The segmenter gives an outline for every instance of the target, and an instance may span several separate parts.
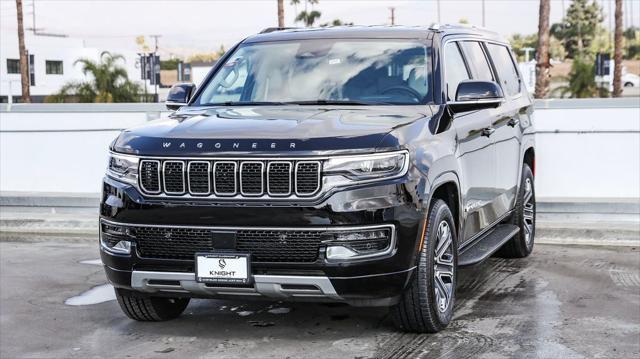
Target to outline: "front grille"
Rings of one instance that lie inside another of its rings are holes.
[[[248,230],[236,230],[236,251],[246,253],[250,253],[254,262],[316,262],[321,244],[322,231],[287,230]],[[209,229],[193,228],[169,228],[142,226],[131,227],[131,234],[135,239],[139,256],[147,258],[193,260],[196,252],[206,252],[214,250],[214,240],[215,232]]]
[[[244,195],[261,195],[263,192],[263,172],[264,164],[261,162],[243,162],[240,167],[240,183],[241,193]]]
[[[140,184],[143,190],[148,193],[156,193],[160,192],[159,172],[160,162],[153,160],[142,160],[140,167]]]
[[[180,161],[165,161],[163,165],[164,186],[165,192],[175,194],[183,194],[185,191],[184,166],[184,162]]]
[[[211,196],[222,197],[240,196],[249,197],[259,197],[267,195],[274,197],[285,197],[294,195],[298,197],[311,197],[318,193],[321,187],[321,161],[269,160],[196,160],[191,161],[181,160],[150,160],[142,159],[140,163],[140,189],[146,194],[154,195],[159,194],[171,196],[182,196],[188,194],[205,197]]]

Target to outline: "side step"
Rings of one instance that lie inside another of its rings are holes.
[[[520,230],[518,226],[510,224],[504,224],[498,226],[473,243],[470,247],[465,248],[459,255],[458,262],[459,267],[474,265],[482,262],[488,258],[505,244],[509,240],[517,234]]]

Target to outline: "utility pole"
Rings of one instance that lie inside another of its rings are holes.
[[[485,14],[485,0],[482,0],[482,27],[486,27]]]
[[[389,7],[390,13],[391,26],[395,25],[395,7]]]
[[[22,96],[22,103],[31,103],[30,92],[29,71],[28,67],[27,54],[25,46],[24,37],[23,10],[22,4],[22,0],[16,0],[17,18],[18,31],[19,53],[19,58],[21,78]]]
[[[35,0],[32,0],[32,12],[33,32],[34,36],[36,33],[36,19],[35,4]]]

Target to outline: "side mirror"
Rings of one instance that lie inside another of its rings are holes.
[[[490,108],[495,108],[501,105],[504,100],[503,92],[498,84],[492,81],[487,81],[467,80],[461,82],[458,86],[456,92],[456,100],[448,102],[450,109],[455,113],[485,109]]]
[[[195,91],[195,85],[190,83],[179,83],[172,86],[167,96],[165,104],[168,110],[176,110],[183,106],[187,105],[192,95]]]

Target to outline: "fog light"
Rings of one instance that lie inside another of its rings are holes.
[[[381,229],[367,229],[327,233],[328,239],[322,242],[327,245],[326,256],[328,260],[364,258],[388,254],[393,248],[393,227],[389,227]]]
[[[330,246],[327,248],[326,255],[327,259],[346,259],[354,257],[358,255],[358,253],[346,247],[342,246]]]
[[[131,237],[131,232],[129,228],[124,226],[118,226],[105,223],[101,224],[100,240],[101,246],[107,251],[118,254],[131,254],[131,242],[129,239]]]

